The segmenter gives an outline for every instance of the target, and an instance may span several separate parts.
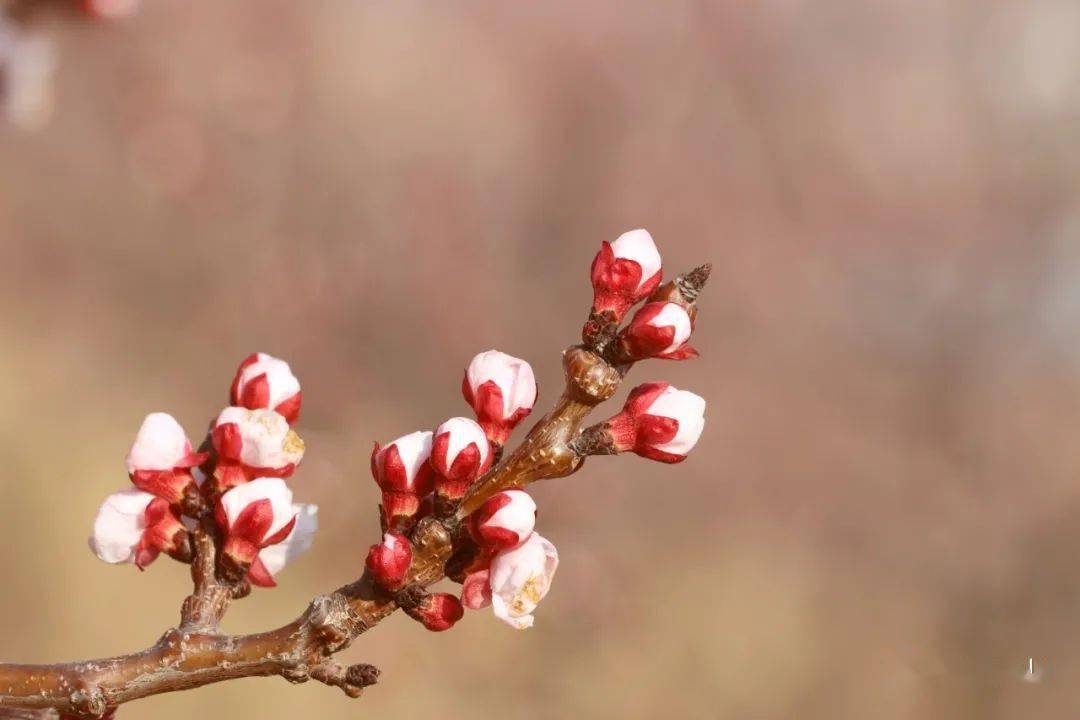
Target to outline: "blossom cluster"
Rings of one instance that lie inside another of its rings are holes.
[[[211,424],[207,439],[197,451],[176,418],[159,411],[145,417],[124,463],[132,486],[108,496],[99,509],[89,543],[96,556],[109,563],[133,563],[142,570],[163,553],[187,563],[192,559],[191,534],[200,523],[208,524],[221,540],[220,571],[235,580],[246,580],[255,586],[274,587],[274,576],[291,560],[309,548],[317,526],[317,507],[295,503],[287,482],[304,455],[304,444],[291,426],[297,421],[301,402],[300,384],[285,361],[258,352],[245,359],[236,372],[230,391],[230,403]]]
[[[530,363],[495,349],[477,354],[465,368],[461,390],[472,417],[451,417],[430,430],[415,431],[373,448],[369,467],[381,496],[381,540],[370,547],[364,567],[378,589],[431,631],[450,629],[468,610],[492,607],[495,616],[517,629],[532,627],[535,610],[549,591],[560,559],[554,545],[536,531],[537,505],[524,490],[494,488],[465,502],[487,474],[497,467],[510,434],[533,409],[539,392]],[[216,573],[223,581],[271,587],[284,565],[309,547],[318,522],[315,506],[295,504],[288,483],[304,455],[304,444],[293,429],[303,404],[300,384],[286,361],[257,352],[239,364],[229,391],[230,403],[212,420],[206,439],[197,449],[172,415],[152,412],[145,419],[124,462],[131,485],[105,499],[94,523],[90,546],[102,560],[145,567],[163,553],[185,563],[192,560],[195,533],[210,533],[217,548]],[[612,374],[622,378],[634,363],[650,358],[685,359],[698,355],[688,344],[693,329],[696,292],[684,276],[663,286],[661,257],[648,231],[634,230],[603,244],[591,267],[593,303],[583,334],[586,350]],[[701,397],[663,382],[649,382],[632,389],[621,412],[567,440],[569,450],[579,456],[631,452],[652,460],[675,464],[685,459],[703,432],[705,402]],[[431,593],[410,579],[414,561],[413,535],[423,519],[430,516],[447,531],[454,560],[442,569],[462,586],[460,594]],[[624,324],[630,310],[644,302]],[[463,506],[477,509],[465,516]]]
[[[408,534],[420,518],[454,506],[496,461],[513,428],[531,411],[537,396],[535,377],[529,363],[493,349],[475,356],[466,369],[461,391],[477,418],[452,417],[432,431],[417,431],[382,446],[376,443],[371,460],[371,471],[382,493],[383,540],[370,548],[366,566],[375,581],[387,591],[396,592],[406,586],[414,556]],[[491,606],[496,616],[517,629],[532,627],[537,606],[549,591],[559,560],[555,545],[535,531],[537,505],[525,491],[514,489],[496,493],[466,520],[467,539],[473,551],[458,578],[462,584],[460,600],[444,592],[426,596],[416,615],[430,630],[446,630],[462,617],[464,610]],[[648,231],[635,230],[603,244],[592,265],[593,307],[584,335],[588,344],[592,330],[604,325],[616,330],[610,339],[610,358],[625,367],[645,358],[688,359],[698,355],[688,344],[694,321],[694,306],[681,294],[661,285],[662,260]],[[698,441],[704,426],[704,399],[664,383],[648,383],[633,389],[622,411],[593,430],[604,453],[632,452],[647,458],[670,463],[683,460]],[[632,307],[647,300],[620,332],[617,328]]]

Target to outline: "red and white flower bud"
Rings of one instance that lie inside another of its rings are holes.
[[[178,514],[166,501],[151,494],[134,488],[128,488],[108,496],[100,507],[94,522],[92,534],[89,543],[92,550],[101,560],[111,563],[133,563],[142,570],[162,552],[172,552],[178,549],[187,532]]]
[[[622,412],[606,422],[613,445],[618,452],[630,451],[647,458],[669,463],[681,462],[698,442],[704,426],[705,400],[692,392],[679,390],[665,382],[643,384],[634,389],[629,396]]]
[[[285,418],[273,410],[227,407],[219,415],[211,432],[212,441],[219,458],[214,473],[220,488],[225,489],[238,485],[254,477],[289,477],[304,455],[304,443],[295,432],[291,430]]]
[[[231,388],[231,404],[250,409],[272,409],[284,417],[290,425],[294,424],[298,417],[301,405],[302,395],[299,381],[293,374],[288,363],[264,353],[253,353],[242,362],[238,369]]]
[[[371,457],[371,468],[374,479],[382,491],[383,508],[387,526],[394,529],[403,529],[418,512],[421,499],[433,490],[433,470],[431,466],[432,436],[431,431],[418,431],[398,438],[383,448],[376,442]]]
[[[226,535],[222,552],[236,567],[250,567],[263,549],[284,541],[294,529],[297,515],[292,500],[292,492],[281,478],[258,478],[233,488],[222,495],[216,509],[217,522]]]
[[[125,460],[126,468],[133,483],[137,488],[155,495],[173,504],[180,504],[186,493],[196,492],[196,483],[192,476],[192,469],[204,462],[208,454],[193,452],[191,443],[181,426],[171,415],[159,412],[147,415]]]
[[[366,559],[366,567],[380,586],[389,590],[396,590],[402,587],[412,562],[413,554],[409,540],[402,534],[391,532],[384,534],[382,542],[372,545]]]
[[[433,468],[436,472],[435,481],[436,491],[442,496],[453,499],[460,499],[472,483],[489,468],[493,456],[488,439],[479,424],[465,417],[455,417],[446,421],[435,430],[431,459]]]
[[[291,532],[282,542],[263,548],[252,563],[247,576],[253,585],[264,587],[276,587],[275,576],[290,562],[311,548],[315,534],[318,529],[318,507],[313,504],[293,504],[292,508],[295,515],[295,523]]]
[[[534,533],[517,547],[497,554],[491,564],[489,578],[493,611],[498,618],[515,628],[522,629],[531,627],[534,621],[533,612],[548,592],[558,564],[558,554],[553,544],[538,534]]]
[[[632,305],[645,298],[658,287],[662,278],[662,261],[650,234],[645,229],[637,229],[623,234],[613,242],[604,241],[600,250],[592,263],[591,278],[594,290],[593,311],[597,313],[610,312],[617,323]]]
[[[416,610],[415,615],[427,629],[436,632],[448,630],[464,616],[464,610],[458,598],[447,593],[433,593],[422,600]]]
[[[498,493],[487,500],[470,518],[470,530],[475,540],[482,548],[503,550],[515,547],[531,535],[534,529],[537,510],[536,504],[526,492],[519,490],[506,490]]]
[[[692,322],[690,316],[681,305],[671,302],[657,302],[646,304],[637,311],[629,324],[621,333],[621,348],[626,359],[635,361],[650,358],[657,358],[679,360],[698,357],[697,351],[687,344],[692,332]]]
[[[537,387],[532,367],[525,361],[495,350],[490,350],[476,355],[467,367],[462,387],[463,395],[476,414],[479,423],[492,443],[503,445],[514,427],[530,412],[537,398]]]
[[[492,601],[492,595],[490,581],[490,569],[484,569],[467,574],[462,584],[462,590],[461,601],[464,607],[474,610],[482,609],[490,605]]]

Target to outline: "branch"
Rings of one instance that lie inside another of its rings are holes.
[[[157,643],[144,651],[111,658],[51,665],[0,664],[0,717],[55,717],[55,712],[98,719],[119,705],[137,699],[244,677],[279,675],[294,683],[315,679],[355,697],[378,679],[378,669],[366,664],[342,666],[330,658],[398,609],[409,595],[442,580],[464,521],[493,495],[543,479],[567,476],[580,468],[589,451],[572,445],[588,412],[613,395],[634,361],[612,362],[611,334],[597,334],[589,346],[572,346],[563,352],[566,387],[552,410],[532,428],[519,446],[470,487],[458,506],[440,518],[424,517],[409,535],[414,554],[403,592],[393,593],[379,587],[369,573],[327,595],[317,596],[297,619],[273,631],[241,636],[220,635],[217,628],[232,598],[245,592],[243,585],[220,578],[220,537],[211,514],[204,510],[199,524],[191,531],[193,593],[184,600],[179,627],[167,630]],[[656,290],[654,297],[679,297],[690,311],[709,272],[706,265]]]

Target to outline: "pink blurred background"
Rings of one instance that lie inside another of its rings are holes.
[[[84,547],[96,503],[125,482],[121,460],[145,412],[169,410],[196,436],[225,402],[234,366],[253,349],[287,357],[304,384],[306,458],[294,484],[299,500],[319,503],[323,528],[311,552],[229,613],[228,631],[264,630],[293,618],[312,596],[354,578],[377,531],[370,445],[465,412],[458,386],[472,354],[495,346],[533,363],[545,408],[560,387],[559,351],[575,339],[591,298],[586,269],[601,240],[642,225],[654,234],[670,274],[707,260],[715,264],[697,326],[700,361],[639,365],[630,380],[665,379],[707,397],[709,422],[689,461],[671,468],[630,457],[592,459],[573,479],[536,485],[541,531],[559,546],[563,564],[533,630],[518,634],[480,611],[440,636],[398,617],[361,638],[344,659],[381,666],[384,679],[357,702],[323,686],[259,678],[149,699],[123,708],[120,718],[256,717],[741,718],[1062,718],[1080,702],[1080,449],[1080,6],[1072,0],[898,0],[474,3],[147,0],[133,17],[106,23],[81,18],[57,2],[36,8],[26,22],[56,49],[50,113],[31,127],[0,126],[0,457],[4,500],[0,505],[0,659],[44,662],[128,652],[151,643],[174,621],[189,582],[185,568],[160,560],[145,573],[100,564]]]

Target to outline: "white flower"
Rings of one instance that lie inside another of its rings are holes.
[[[531,627],[534,622],[533,612],[549,590],[558,564],[558,555],[554,546],[539,534],[534,533],[516,548],[501,552],[493,559],[490,570],[493,610],[497,617],[513,627],[523,629]]]
[[[136,550],[147,527],[145,512],[149,504],[155,499],[154,495],[132,488],[128,488],[108,496],[100,507],[93,525],[92,535],[89,542],[92,551],[102,560],[109,563],[130,563],[135,561]]]
[[[220,413],[215,424],[215,446],[220,454],[251,468],[281,468],[299,463],[304,453],[304,444],[290,428],[285,418],[273,410],[265,409],[248,409],[240,407],[227,407]],[[234,425],[240,440],[239,452],[234,457],[234,449],[230,443],[224,442],[219,430],[228,425]]]

